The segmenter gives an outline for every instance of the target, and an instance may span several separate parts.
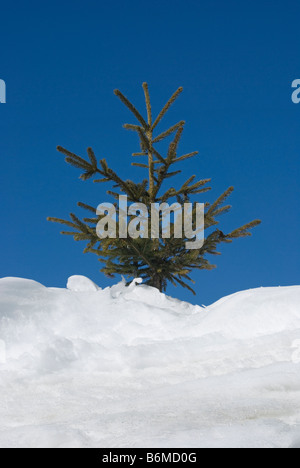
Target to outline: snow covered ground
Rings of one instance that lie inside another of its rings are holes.
[[[85,277],[71,277],[67,289],[47,288],[33,281],[14,278],[0,279],[0,447],[273,447],[300,447],[300,286],[250,290],[227,297],[206,308],[195,306],[172,299],[151,288],[134,284],[127,288],[122,284],[102,290]]]

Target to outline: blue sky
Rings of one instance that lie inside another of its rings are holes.
[[[113,94],[115,88],[121,89],[140,109],[143,105],[142,81],[149,82],[154,111],[158,111],[175,89],[183,85],[184,91],[161,128],[183,119],[187,122],[181,147],[182,153],[199,149],[200,156],[184,165],[184,177],[195,173],[200,178],[212,177],[212,191],[199,201],[212,201],[231,184],[236,188],[230,201],[233,207],[232,212],[221,219],[220,229],[227,231],[258,217],[264,223],[254,231],[252,238],[237,240],[234,244],[223,246],[216,271],[195,273],[197,299],[182,289],[169,288],[168,293],[182,299],[208,304],[227,294],[254,287],[299,284],[299,210],[300,106],[291,102],[291,82],[300,77],[299,1],[184,1],[170,0],[146,2],[58,1],[47,2],[11,2],[1,6],[1,47],[0,76],[7,84],[7,104],[0,104],[1,206],[1,258],[0,275],[30,278],[49,286],[64,287],[70,274],[84,274],[102,286],[112,284],[99,271],[100,264],[94,255],[82,255],[83,245],[59,234],[59,226],[46,221],[47,216],[67,217],[70,211],[82,214],[76,203],[80,200],[96,205],[106,199],[104,186],[80,181],[78,172],[66,164],[55,148],[59,144],[82,155],[88,146],[92,146],[98,158],[106,157],[124,178],[145,176],[130,166],[132,153],[138,147],[135,135],[122,130],[123,122],[134,122],[130,114]]]

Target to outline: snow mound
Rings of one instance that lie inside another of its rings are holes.
[[[100,289],[94,282],[87,278],[83,276],[79,275],[74,275],[68,279],[67,285],[67,289],[68,289],[75,292],[83,292],[96,291]]]
[[[299,446],[300,418],[300,286],[281,288],[264,288],[246,291],[224,298],[206,309],[170,298],[136,280],[127,288],[125,282],[103,290],[86,277],[74,276],[68,280],[67,289],[47,288],[34,281],[15,278],[0,278],[0,447],[294,447]]]

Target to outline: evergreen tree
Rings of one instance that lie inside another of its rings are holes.
[[[74,213],[70,214],[70,220],[49,217],[48,220],[60,223],[72,230],[61,234],[72,235],[75,241],[86,241],[87,245],[83,252],[93,252],[105,266],[100,270],[110,278],[119,273],[129,278],[142,277],[147,284],[165,292],[168,282],[185,287],[196,294],[186,281],[193,282],[189,275],[195,269],[212,269],[216,267],[208,261],[207,255],[218,255],[217,246],[222,243],[228,243],[237,238],[251,235],[250,229],[261,223],[258,219],[225,234],[216,227],[219,223],[216,218],[230,210],[231,206],[224,203],[233,191],[233,187],[229,187],[213,204],[206,203],[205,216],[205,232],[210,232],[205,239],[204,245],[199,250],[186,250],[186,237],[179,239],[174,236],[175,224],[171,222],[171,235],[169,239],[133,238],[113,238],[100,239],[96,232],[96,225],[103,216],[96,215],[96,208],[81,202],[77,205],[92,213],[89,217],[85,217],[81,220]],[[117,200],[121,194],[126,194],[129,203],[142,203],[149,208],[154,203],[192,202],[195,195],[202,194],[210,190],[209,183],[211,179],[197,180],[194,174],[177,187],[164,188],[164,183],[181,172],[174,167],[178,163],[182,162],[197,155],[197,151],[178,156],[178,148],[185,124],[182,120],[161,133],[156,134],[157,127],[171,106],[184,89],[179,88],[171,97],[159,113],[153,120],[148,86],[145,82],[143,86],[147,113],[146,119],[118,89],[114,92],[136,118],[137,124],[125,124],[123,128],[137,133],[141,149],[132,155],[137,158],[145,158],[145,162],[135,162],[131,164],[147,170],[148,178],[136,183],[131,180],[124,180],[110,167],[105,159],[98,161],[92,149],[87,149],[87,156],[86,160],[58,145],[58,151],[65,155],[66,162],[84,171],[79,178],[83,180],[94,178],[94,183],[113,183],[113,190],[106,192]],[[169,141],[166,154],[162,155],[157,145],[164,140]],[[118,204],[114,203],[118,214]]]

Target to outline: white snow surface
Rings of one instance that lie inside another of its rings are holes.
[[[64,448],[69,447],[121,448],[126,447],[165,447],[300,448],[300,286],[249,290],[229,296],[206,308],[192,305],[170,298],[136,280],[127,289],[124,282],[103,290],[86,278],[78,276],[68,279],[68,289],[48,288],[32,280],[13,278],[0,278],[0,447]]]

